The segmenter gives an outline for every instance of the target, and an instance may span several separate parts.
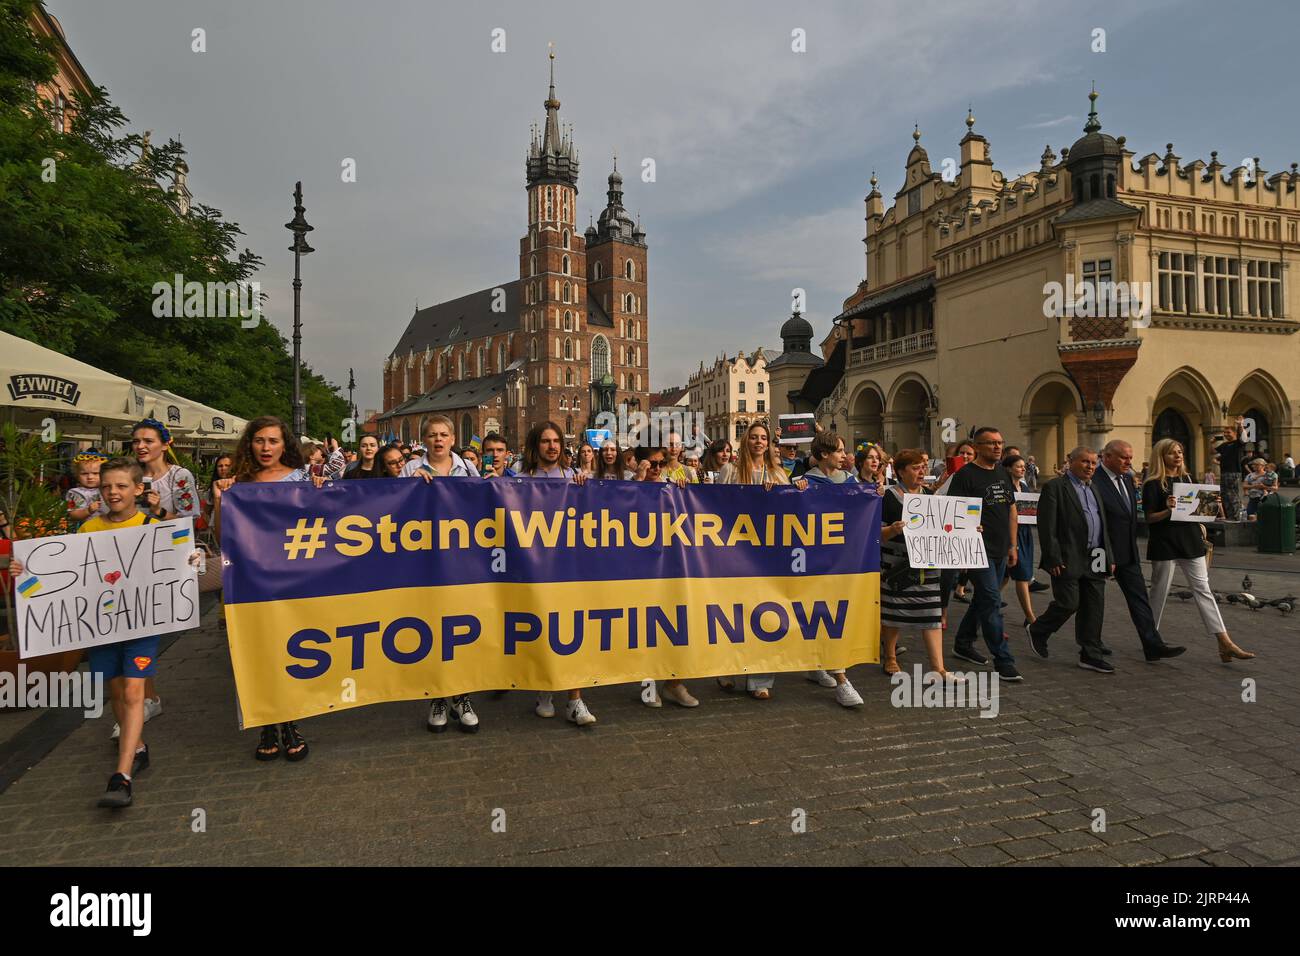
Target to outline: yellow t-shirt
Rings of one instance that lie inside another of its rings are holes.
[[[133,516],[123,521],[117,522],[111,521],[107,516],[97,515],[90,518],[80,526],[77,533],[93,532],[118,529],[143,525],[146,518],[145,512],[137,511]]]

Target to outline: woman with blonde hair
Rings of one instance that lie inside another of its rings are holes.
[[[725,465],[718,474],[717,484],[761,485],[765,490],[771,490],[774,486],[791,484],[803,491],[809,484],[802,478],[791,479],[781,463],[767,425],[762,422],[754,422],[747,429],[734,460]],[[757,700],[769,700],[775,681],[775,674],[753,674],[746,677],[746,690]],[[719,676],[718,683],[723,689],[730,690],[736,686],[733,678]]]
[[[1152,579],[1150,601],[1158,630],[1172,580],[1175,565],[1183,572],[1207,631],[1217,638],[1220,658],[1224,662],[1254,658],[1255,654],[1242,650],[1231,639],[1227,632],[1209,583],[1206,559],[1206,541],[1201,524],[1194,522],[1176,522],[1171,519],[1177,503],[1177,485],[1194,483],[1194,477],[1186,473],[1184,447],[1174,439],[1166,438],[1157,442],[1153,450],[1150,474],[1143,486],[1143,510],[1149,527],[1148,558],[1152,565]]]

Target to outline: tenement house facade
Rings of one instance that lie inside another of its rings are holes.
[[[780,354],[770,349],[759,348],[747,353],[740,349],[733,359],[721,355],[708,367],[702,361],[698,370],[689,377],[690,410],[697,423],[703,415],[705,433],[712,439],[729,438],[733,443],[742,437],[749,425],[756,421],[768,422],[770,413],[770,399],[767,365]]]
[[[1292,266],[1300,258],[1298,169],[1269,174],[1256,160],[1229,170],[1217,155],[1184,163],[1172,147],[1136,158],[1124,139],[1103,133],[1094,94],[1084,135],[1058,158],[1048,146],[1038,169],[1010,181],[993,166],[987,142],[968,113],[959,171],[951,183],[933,170],[917,129],[899,189],[887,209],[873,173],[866,205],[866,278],[847,300],[821,350],[826,364],[810,370],[806,357],[773,363],[772,379],[779,409],[817,410],[825,424],[895,447],[922,446],[937,454],[951,433],[964,437],[972,426],[993,424],[1045,466],[1061,461],[1076,443],[1098,447],[1114,437],[1131,442],[1140,462],[1162,436],[1182,440],[1194,472],[1212,468],[1212,445],[1223,424],[1240,413],[1254,421],[1257,448],[1275,459],[1300,447],[1300,337],[1300,299]]]

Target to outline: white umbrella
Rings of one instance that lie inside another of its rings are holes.
[[[0,379],[5,387],[0,396],[5,418],[27,429],[40,429],[45,419],[53,419],[60,431],[96,434],[99,428],[127,424],[135,420],[131,409],[132,385],[129,381],[17,336],[0,331]]]

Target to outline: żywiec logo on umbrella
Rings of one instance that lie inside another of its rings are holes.
[[[64,402],[72,406],[77,406],[80,396],[80,390],[77,382],[56,376],[19,374],[11,376],[7,387],[12,400],[17,401],[24,399],[39,399]]]

